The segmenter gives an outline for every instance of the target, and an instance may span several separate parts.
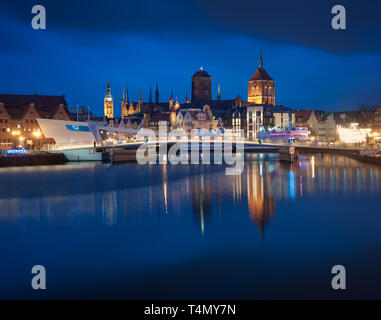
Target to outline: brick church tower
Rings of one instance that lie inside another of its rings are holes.
[[[258,69],[251,78],[248,83],[248,102],[260,105],[270,105],[275,106],[275,82],[268,74],[263,67],[263,59],[261,53],[259,60],[259,67]]]
[[[191,100],[192,102],[196,100],[210,100],[212,99],[211,88],[211,76],[205,71],[201,67],[200,71],[196,72],[192,77],[192,87]]]

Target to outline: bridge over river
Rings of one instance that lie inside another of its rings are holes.
[[[366,149],[358,148],[332,147],[313,146],[294,144],[272,144],[260,143],[249,141],[239,142],[238,149],[243,151],[246,153],[266,153],[295,154],[296,156],[300,154],[317,153],[330,153],[344,155],[360,160],[365,160],[370,161],[373,159],[366,159],[362,153]],[[146,148],[155,146],[157,152],[159,152],[160,144],[165,144],[168,151],[175,143],[179,143],[190,152],[196,148],[201,152],[205,151],[216,152],[224,152],[224,146],[220,143],[207,143],[199,142],[199,144],[194,142],[172,141],[162,141],[160,142],[145,143],[143,142],[133,142],[128,144],[96,147],[97,152],[102,152],[104,155],[103,159],[106,161],[117,162],[132,161],[136,161],[136,150],[143,145],[148,146]],[[234,152],[237,152],[237,143],[233,141],[230,143],[231,147],[227,147]],[[376,163],[381,163],[380,159],[374,159]],[[291,157],[289,161],[293,161]]]

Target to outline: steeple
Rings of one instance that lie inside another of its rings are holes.
[[[261,49],[259,59],[259,67],[253,75],[248,82],[248,102],[253,103],[259,105],[268,105],[275,106],[275,82],[269,75],[263,67],[263,62],[262,51]]]
[[[149,93],[149,103],[152,103],[152,91],[150,86]]]
[[[111,93],[110,78],[108,79],[106,95],[104,99],[104,116],[111,119],[114,118],[113,101],[113,99]]]
[[[142,103],[143,101],[142,89],[140,89],[139,103]]]
[[[221,100],[221,96],[220,83],[218,83],[218,92],[217,99],[220,100]]]
[[[260,52],[259,65],[259,69],[263,69],[263,62],[262,53],[262,49]]]
[[[128,106],[129,104],[129,98],[128,91],[128,87],[126,87],[126,100],[125,101]]]
[[[156,104],[159,104],[159,94],[158,83],[157,81],[156,85],[155,100]]]
[[[173,89],[171,89],[171,95],[169,101],[169,110],[171,110],[174,104],[173,93]]]
[[[108,78],[107,90],[106,95],[107,98],[111,98],[111,89],[110,82],[110,78]]]
[[[187,89],[186,92],[186,96],[185,100],[188,105],[190,102],[190,100],[187,93]]]
[[[128,105],[125,98],[124,89],[122,89],[122,94],[121,111],[121,115],[122,119],[128,115]]]

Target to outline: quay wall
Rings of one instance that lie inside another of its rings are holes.
[[[40,153],[36,154],[31,154],[9,155],[0,155],[0,167],[11,167],[26,166],[49,165],[53,165],[64,164],[66,161],[65,157],[63,153]]]

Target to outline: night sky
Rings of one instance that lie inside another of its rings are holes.
[[[247,82],[258,67],[259,51],[263,51],[264,67],[276,81],[276,103],[295,108],[342,110],[344,106],[355,108],[362,103],[369,104],[381,104],[381,1],[344,1],[252,0],[248,1],[232,0],[162,0],[158,1],[148,0],[122,1],[114,0],[17,1],[3,0],[0,6],[0,58],[1,64],[0,93],[65,95],[69,106],[88,105],[100,116],[103,112],[103,99],[106,92],[107,79],[110,77],[116,115],[120,115],[120,103],[123,87],[128,86],[130,98],[137,100],[142,87],[144,99],[148,101],[149,87],[154,90],[158,80],[161,101],[168,101],[172,89],[180,101],[184,101],[186,92],[190,95],[191,75],[202,66],[212,75],[213,97],[217,96],[217,83],[221,83],[222,99],[232,99],[238,95],[247,100]],[[345,5],[347,12],[347,31],[336,31],[331,28],[331,8],[336,4]],[[31,8],[37,4],[45,5],[47,15],[47,30],[33,30],[31,26]]]

